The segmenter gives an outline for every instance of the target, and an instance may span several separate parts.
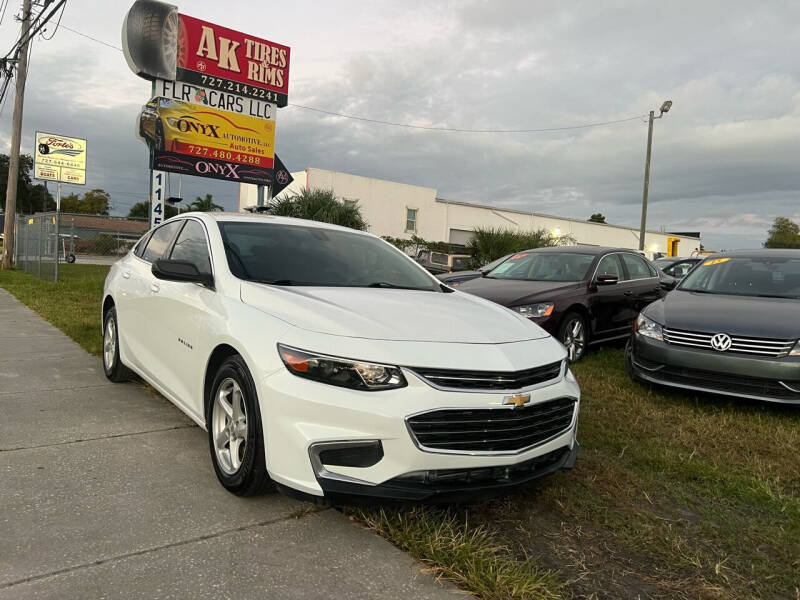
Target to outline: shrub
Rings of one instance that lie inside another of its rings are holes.
[[[533,231],[517,231],[495,228],[477,228],[467,246],[468,252],[472,255],[473,265],[476,268],[509,254],[529,249],[573,244],[575,240],[570,236],[557,236],[544,228]]]

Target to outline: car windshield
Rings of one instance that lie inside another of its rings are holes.
[[[239,278],[252,281],[277,285],[358,287],[392,288],[439,291],[438,283],[401,253],[381,240],[368,235],[326,228],[268,223],[233,221],[221,221],[219,224],[230,269]]]
[[[497,279],[508,279],[565,282],[575,282],[585,280],[595,255],[571,252],[544,252],[526,251],[513,255],[490,272],[487,277]]]
[[[679,288],[684,291],[719,294],[790,298],[800,298],[800,258],[766,257],[720,257],[705,260],[686,276]]]

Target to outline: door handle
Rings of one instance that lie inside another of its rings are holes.
[[[626,296],[632,296],[633,294],[633,292],[631,291],[625,291],[622,293]]]
[[[151,292],[156,293],[157,293],[160,291],[160,287],[158,283],[156,282],[152,282],[150,288]]]
[[[122,273],[122,277],[126,279],[129,279],[131,276],[131,271],[129,270],[123,270]]]

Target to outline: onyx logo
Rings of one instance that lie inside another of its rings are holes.
[[[177,119],[175,123],[176,128],[183,133],[197,133],[208,137],[219,138],[220,136],[218,132],[219,125],[216,125],[205,123],[194,117],[188,116],[184,116]]]
[[[209,174],[216,175],[229,179],[240,179],[238,171],[240,165],[237,165],[229,163],[212,163],[204,161],[199,161],[194,165],[196,171],[201,174],[205,175]]]

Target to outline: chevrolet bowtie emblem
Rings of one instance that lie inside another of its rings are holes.
[[[515,407],[520,407],[530,402],[530,394],[516,394],[518,395],[509,396],[504,398],[503,403],[505,405],[511,405]]]

